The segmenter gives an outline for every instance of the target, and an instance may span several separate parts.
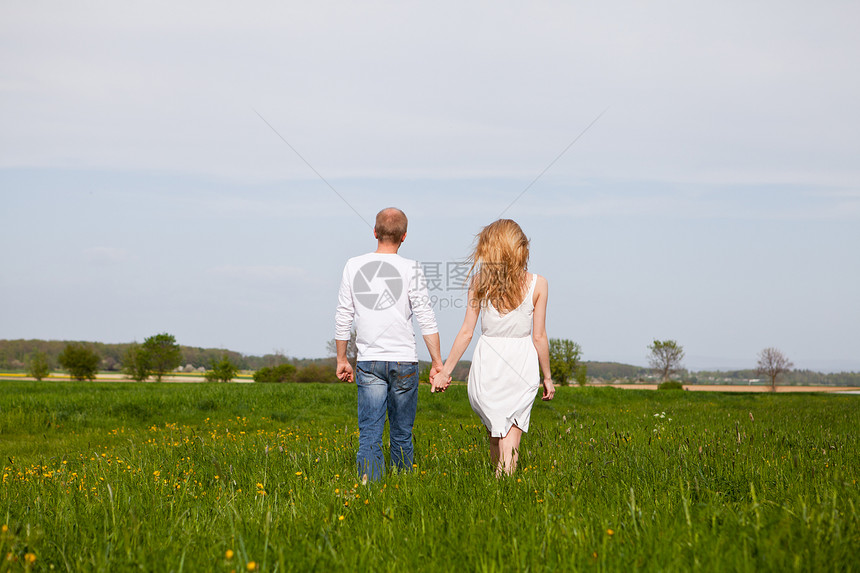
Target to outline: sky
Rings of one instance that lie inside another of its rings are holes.
[[[322,357],[333,334],[337,290],[345,259],[376,249],[370,225],[380,208],[397,205],[409,215],[409,232],[400,254],[441,270],[466,258],[479,229],[502,215],[517,220],[531,240],[530,268],[549,280],[548,335],[580,343],[584,359],[645,365],[652,340],[675,339],[685,348],[688,369],[753,368],[759,350],[776,346],[799,368],[860,371],[860,47],[860,3],[836,1],[611,2],[293,2],[3,3],[0,15],[0,337],[128,342],[169,331],[181,344],[302,357]],[[463,290],[444,287],[432,291],[445,355],[462,320]]]

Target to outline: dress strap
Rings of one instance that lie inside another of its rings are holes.
[[[533,277],[526,297],[529,301],[532,306],[534,305],[534,293],[536,285],[537,275],[536,273],[532,273]]]

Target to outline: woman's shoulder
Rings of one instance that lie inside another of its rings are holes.
[[[532,290],[533,298],[533,302],[536,303],[538,299],[542,296],[547,296],[548,290],[548,283],[546,278],[536,273],[532,273],[534,278],[532,280],[534,285]]]
[[[529,280],[534,282],[536,286],[544,285],[548,284],[547,280],[544,276],[537,273],[532,272]]]

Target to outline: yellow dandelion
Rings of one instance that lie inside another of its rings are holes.
[[[33,553],[26,553],[25,556],[25,560],[28,564],[32,564],[35,563],[36,559],[36,555]]]
[[[225,553],[225,558],[228,560],[232,559],[234,556],[234,551],[230,549],[227,549]]]
[[[345,516],[344,515],[340,515],[338,519],[339,521],[343,521],[345,518]]]
[[[254,571],[257,569],[257,565],[254,561],[250,561],[247,565],[247,570],[250,571]]]
[[[614,530],[610,529],[608,529],[607,528],[606,533],[610,536],[614,535]]]
[[[296,476],[300,476],[303,474],[301,473],[303,472],[299,471],[295,473]]]
[[[1,531],[2,529],[2,533],[5,533],[9,531],[8,525],[5,524],[4,523],[0,529]]]

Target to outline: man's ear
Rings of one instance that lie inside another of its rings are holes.
[[[373,232],[374,238],[378,240],[378,236],[377,231],[374,227]]]
[[[408,234],[404,233],[402,237],[400,242],[402,243],[405,242],[406,236]]]

